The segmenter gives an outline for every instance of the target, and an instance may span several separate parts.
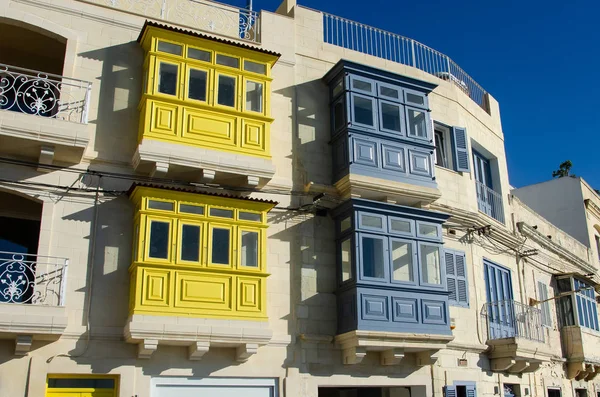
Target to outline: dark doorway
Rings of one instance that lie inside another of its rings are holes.
[[[553,388],[549,388],[547,393],[548,397],[561,397],[561,390],[559,389]]]

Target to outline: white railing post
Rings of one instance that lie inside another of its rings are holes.
[[[412,39],[410,39],[411,44],[412,58],[412,65],[413,67],[417,67],[416,64],[416,60],[415,45],[415,41]]]
[[[67,273],[69,265],[69,260],[65,258],[65,261],[62,273],[61,286],[60,291],[59,302],[59,306],[65,306],[66,300],[66,289]]]

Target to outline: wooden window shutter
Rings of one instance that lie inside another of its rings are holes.
[[[467,133],[465,128],[456,127],[452,127],[453,139],[452,138],[453,146],[453,151],[456,171],[463,172],[470,172],[470,166],[468,150],[468,138]]]

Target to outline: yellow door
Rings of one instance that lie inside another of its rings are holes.
[[[105,376],[91,375],[67,375],[60,374],[56,375],[50,375],[48,379],[46,397],[116,397],[117,383],[118,378]]]

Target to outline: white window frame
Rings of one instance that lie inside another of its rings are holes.
[[[435,159],[435,165],[446,169],[455,170],[453,157],[452,152],[452,138],[450,128],[434,122],[434,143],[436,148]],[[437,164],[437,135],[438,131],[442,135],[443,141],[443,149],[445,153],[445,164]]]

